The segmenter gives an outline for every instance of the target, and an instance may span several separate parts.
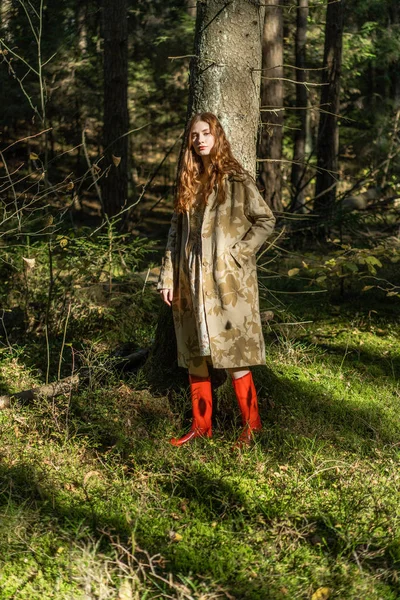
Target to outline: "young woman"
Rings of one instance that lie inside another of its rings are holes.
[[[260,319],[255,254],[272,232],[275,222],[272,212],[258,191],[255,182],[234,157],[222,127],[215,114],[206,112],[194,115],[189,125],[182,166],[178,180],[176,202],[157,288],[165,302],[172,307],[178,352],[178,365],[189,369],[193,419],[190,432],[178,439],[170,440],[173,445],[180,446],[199,436],[211,437],[212,397],[211,384],[207,364],[227,369],[230,373],[242,416],[243,428],[238,445],[251,443],[252,433],[261,429],[256,392],[249,366],[265,363],[265,349]]]

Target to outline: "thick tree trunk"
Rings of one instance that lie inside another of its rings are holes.
[[[127,199],[128,169],[128,138],[125,134],[129,131],[129,122],[127,100],[128,76],[128,37],[127,14],[127,0],[104,0],[103,5],[104,61],[104,114],[103,143],[105,156],[102,167],[105,172],[102,178],[102,193],[104,212],[109,216],[114,216],[120,211]]]
[[[261,162],[259,178],[265,190],[265,199],[275,211],[282,211],[282,177],[281,166],[284,114],[283,109],[283,12],[281,0],[269,0],[265,13],[262,59],[263,71],[261,98],[262,107],[267,109],[276,108],[276,112],[261,112],[263,124],[260,138],[259,157],[268,160]]]
[[[256,1],[233,0],[230,4],[223,0],[203,0],[197,4],[196,28],[194,57],[190,69],[190,89],[187,116],[187,122],[194,113],[208,111],[213,112],[220,120],[231,144],[234,155],[254,177],[256,170],[256,146],[259,111],[262,24],[264,16],[264,8]],[[160,313],[155,342],[145,369],[152,378],[159,379],[164,372],[171,376],[171,370],[176,364],[176,345],[171,310],[164,306]]]
[[[295,50],[296,79],[297,83],[296,88],[296,106],[300,109],[298,114],[299,128],[295,133],[294,140],[293,161],[291,173],[291,188],[292,200],[291,209],[295,212],[304,212],[304,202],[305,192],[304,188],[305,170],[305,162],[307,131],[307,108],[308,98],[307,89],[304,84],[306,81],[306,45],[308,10],[308,0],[297,0],[297,16],[296,27]]]
[[[254,177],[256,169],[256,147],[259,113],[261,55],[261,40],[264,9],[259,1],[234,0],[228,4],[225,0],[205,0],[197,4],[196,31],[194,57],[191,62],[190,73],[190,93],[188,109],[188,119],[196,112],[211,111],[219,118],[231,144],[234,155]]]
[[[320,117],[317,145],[317,165],[319,169],[316,181],[316,198],[314,204],[314,211],[323,222],[323,229],[326,234],[329,230],[329,223],[334,212],[336,193],[338,161],[339,139],[338,119],[340,95],[340,84],[342,53],[342,43],[344,19],[344,0],[336,2],[328,2],[326,17],[324,57],[324,68],[322,79],[323,86],[321,93],[322,111]]]

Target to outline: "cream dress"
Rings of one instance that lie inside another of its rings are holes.
[[[203,195],[200,189],[193,202],[189,210],[189,215],[190,229],[186,253],[187,259],[188,275],[190,287],[193,309],[193,314],[196,324],[197,333],[200,356],[209,356],[211,353],[209,335],[207,327],[203,291],[202,256],[202,239],[201,234],[205,205],[203,201]]]

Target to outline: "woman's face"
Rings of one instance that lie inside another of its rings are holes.
[[[210,126],[207,122],[203,121],[197,121],[193,126],[191,130],[191,141],[195,150],[196,154],[202,157],[204,156],[208,156],[215,143],[215,139],[210,130]]]

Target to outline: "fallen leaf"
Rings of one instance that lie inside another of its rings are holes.
[[[331,589],[327,587],[320,587],[315,591],[311,597],[311,600],[328,600],[331,594]]]
[[[34,258],[29,258],[23,257],[23,261],[25,262],[26,266],[28,269],[29,270],[33,269],[35,267],[36,259]]]
[[[261,321],[263,322],[267,322],[273,320],[274,316],[274,315],[273,311],[268,310],[266,311],[262,311],[264,312],[260,313]]]
[[[169,533],[169,537],[172,542],[178,542],[182,541],[183,537],[182,535],[172,530],[170,530]]]
[[[74,184],[71,180],[66,186],[66,190],[72,190],[74,188]]]
[[[116,167],[118,167],[121,161],[121,157],[117,156],[116,156],[112,154],[112,159],[115,166]]]
[[[100,472],[95,470],[91,470],[93,471],[89,471],[84,477],[83,482],[84,487],[87,483],[87,482],[91,477],[96,476],[100,476]]]
[[[38,160],[39,158],[39,157],[36,153],[32,152],[30,154],[30,160]]]
[[[294,276],[298,274],[300,270],[299,268],[293,268],[288,271],[288,276],[290,277]]]

